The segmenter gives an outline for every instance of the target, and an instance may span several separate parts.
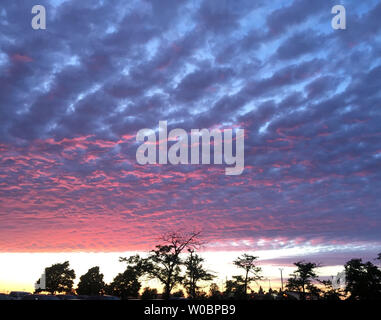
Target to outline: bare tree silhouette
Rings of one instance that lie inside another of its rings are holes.
[[[172,289],[185,278],[181,274],[181,266],[183,262],[179,255],[186,249],[194,250],[199,248],[202,243],[200,239],[200,232],[171,232],[162,236],[161,241],[164,243],[157,245],[155,249],[151,251],[147,261],[152,263],[150,268],[147,271],[150,276],[159,280],[164,286],[164,298],[169,299]]]
[[[261,271],[260,267],[256,266],[256,262],[258,258],[258,257],[251,255],[247,254],[243,254],[243,255],[239,257],[232,263],[239,268],[244,270],[244,277],[242,278],[235,276],[236,280],[240,280],[243,284],[243,289],[245,296],[247,296],[247,292],[248,286],[250,282],[259,280],[263,277],[260,276]]]

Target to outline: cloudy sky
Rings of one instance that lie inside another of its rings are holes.
[[[117,252],[151,249],[159,235],[168,230],[194,228],[202,231],[209,251],[240,251],[274,250],[279,253],[292,249],[315,248],[304,253],[326,264],[341,264],[353,256],[375,257],[380,248],[381,210],[381,56],[381,5],[379,1],[252,1],[203,0],[197,1],[105,1],[97,0],[37,1],[47,9],[47,29],[35,31],[31,26],[33,1],[2,0],[0,8],[0,252]],[[222,165],[139,165],[136,161],[136,132],[143,128],[157,128],[160,120],[167,120],[170,128],[245,128],[245,170],[240,176],[226,176]],[[343,4],[347,12],[347,30],[333,30],[331,9],[334,4]]]

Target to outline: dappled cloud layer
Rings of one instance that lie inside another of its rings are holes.
[[[299,245],[332,246],[379,244],[381,221],[381,111],[380,106],[381,70],[381,4],[377,1],[346,1],[347,30],[332,30],[331,24],[333,1],[121,1],[39,1],[47,10],[47,29],[36,31],[31,28],[31,1],[3,0],[0,10],[0,203],[0,252],[37,251],[110,251],[143,250],[151,247],[162,232],[182,228],[202,229],[210,250],[267,249]],[[137,130],[144,128],[156,128],[160,120],[168,121],[169,128],[245,128],[245,171],[239,176],[226,176],[222,165],[138,165],[135,158]]]

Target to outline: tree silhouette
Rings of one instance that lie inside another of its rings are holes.
[[[222,294],[220,290],[218,285],[216,283],[212,283],[209,288],[209,295],[210,299],[212,299],[217,300],[222,298]]]
[[[75,273],[73,269],[69,269],[69,262],[68,261],[61,263],[55,264],[45,269],[46,283],[46,288],[44,289],[39,288],[35,290],[36,293],[44,291],[50,292],[51,294],[58,293],[67,293],[67,294],[72,292],[73,282],[75,278]]]
[[[105,284],[103,280],[104,276],[105,275],[101,274],[98,266],[97,266],[88,270],[88,272],[80,277],[80,282],[79,282],[77,290],[76,290],[78,294],[83,295],[99,295],[103,293],[104,292]]]
[[[80,279],[77,290],[79,295],[97,295],[105,293],[123,298],[138,297],[143,277],[147,276],[147,280],[157,278],[164,286],[164,298],[168,299],[176,285],[182,284],[191,298],[205,299],[207,294],[201,290],[200,282],[213,280],[215,276],[203,267],[204,259],[194,252],[200,246],[199,233],[195,232],[190,233],[170,232],[161,238],[163,243],[156,246],[154,250],[150,251],[147,258],[143,258],[138,255],[127,257],[122,257],[118,260],[127,264],[124,272],[118,274],[109,285],[105,285],[99,267],[90,268]],[[371,262],[364,262],[360,259],[352,259],[345,264],[345,290],[336,288],[330,280],[319,280],[316,271],[320,266],[315,263],[302,261],[294,263],[297,268],[287,281],[286,289],[299,292],[301,299],[305,301],[307,293],[318,295],[325,300],[339,300],[343,298],[345,293],[351,299],[362,300],[381,299],[381,269]],[[233,264],[245,272],[241,275],[232,276],[232,280],[226,281],[225,290],[222,294],[217,284],[211,283],[209,291],[209,298],[214,299],[230,298],[241,299],[247,298],[260,299],[273,299],[277,292],[270,290],[265,296],[261,286],[258,294],[248,294],[251,282],[262,279],[261,268],[256,265],[257,257],[249,254],[244,254],[235,259]],[[52,293],[73,293],[73,284],[76,275],[67,262],[55,264],[45,269],[45,289],[39,288],[35,290],[36,293],[44,291]],[[142,294],[142,299],[157,299],[157,290],[146,287]],[[183,297],[183,290],[178,290],[172,297]],[[182,254],[186,249],[189,253],[186,259],[182,258]],[[381,261],[381,252],[375,260]],[[317,287],[314,282],[318,282],[323,286]]]
[[[300,261],[293,264],[298,268],[291,276],[288,280],[286,286],[288,290],[295,291],[302,293],[301,297],[304,301],[307,292],[314,293],[312,294],[317,294],[319,290],[312,282],[318,278],[315,270],[320,266],[315,263]]]
[[[152,289],[148,287],[145,287],[143,291],[141,297],[142,300],[149,300],[156,299],[158,295],[157,289]]]
[[[117,296],[123,299],[127,299],[129,297],[136,297],[139,295],[139,291],[141,287],[141,283],[139,282],[139,278],[134,269],[128,268],[122,273],[119,273],[114,279],[106,288],[106,293],[108,294]]]
[[[179,290],[173,293],[172,296],[178,298],[182,298],[184,297],[184,293],[180,288]]]
[[[223,294],[224,297],[227,298],[243,299],[247,297],[244,290],[244,281],[242,277],[243,276],[233,276],[234,280],[228,280],[226,281],[225,290]]]
[[[381,271],[375,265],[370,262],[363,263],[361,259],[352,259],[345,264],[346,282],[346,287],[345,291],[350,294],[349,299],[363,300],[380,299],[381,297]]]
[[[195,299],[197,296],[197,294],[200,288],[198,284],[199,281],[212,281],[215,276],[211,273],[204,269],[202,264],[204,260],[203,258],[196,254],[194,254],[194,250],[189,250],[190,254],[184,263],[186,270],[186,274],[185,278],[184,285],[190,298]]]
[[[152,264],[150,260],[141,257],[137,254],[138,255],[131,256],[127,258],[128,257],[121,257],[119,258],[119,262],[124,262],[127,264],[127,268],[133,269],[139,278],[143,276],[152,268]]]
[[[175,232],[170,232],[162,237],[163,244],[157,245],[155,249],[151,251],[148,260],[151,264],[151,267],[147,269],[147,273],[153,278],[158,279],[164,286],[164,298],[169,299],[171,292],[175,285],[181,282],[184,278],[181,274],[181,266],[183,262],[179,255],[186,249],[197,249],[202,244],[198,238],[200,233],[198,232],[185,233]]]
[[[243,290],[246,297],[247,294],[247,290],[250,283],[250,282],[260,280],[262,277],[259,275],[262,269],[255,264],[258,257],[251,255],[247,254],[243,254],[243,255],[239,257],[233,262],[235,266],[244,270],[244,277],[242,278],[235,277],[237,282],[238,280],[242,282],[243,282]]]
[[[139,291],[141,287],[140,279],[144,274],[148,267],[147,261],[138,255],[135,255],[128,258],[121,257],[119,260],[121,262],[126,262],[127,266],[126,270],[122,273],[119,273],[114,279],[106,288],[106,292],[111,295],[115,295],[123,299],[127,299],[129,297],[136,297],[139,295]]]
[[[334,288],[331,280],[320,280],[322,281],[318,281],[324,286],[324,290],[322,290],[322,297],[324,300],[337,301],[341,300],[341,299],[343,296],[341,290],[337,289]]]

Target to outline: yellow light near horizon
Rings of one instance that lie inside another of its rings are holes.
[[[111,282],[116,275],[125,270],[125,264],[119,262],[119,257],[124,257],[139,253],[137,252],[88,253],[84,252],[74,252],[72,253],[0,253],[0,292],[19,291],[26,291],[30,292],[34,291],[34,283],[38,280],[45,268],[54,264],[69,261],[76,274],[75,285],[78,283],[80,276],[87,272],[89,268],[96,266],[100,266],[100,270],[104,275],[104,279],[106,283]],[[232,261],[238,256],[244,252],[240,251],[231,251],[227,252],[202,252],[199,254],[205,258],[205,267],[219,276],[214,281],[222,288],[226,280],[231,279],[233,275],[237,275],[241,273],[234,265]],[[279,256],[279,252],[274,252],[264,251],[257,251],[256,255],[263,258],[259,260],[259,265],[262,266],[264,279],[253,286],[256,291],[261,285],[266,291],[270,284],[273,289],[280,289],[280,273],[278,264],[275,266],[265,262],[266,260]],[[331,276],[342,270],[342,266],[327,266],[319,270],[319,275],[324,276]],[[143,283],[142,287],[149,286],[155,288],[161,291],[162,286],[156,281],[151,281],[148,283]],[[284,280],[293,272],[294,268],[290,266],[284,268],[283,272]],[[139,252],[144,256],[146,252]]]

